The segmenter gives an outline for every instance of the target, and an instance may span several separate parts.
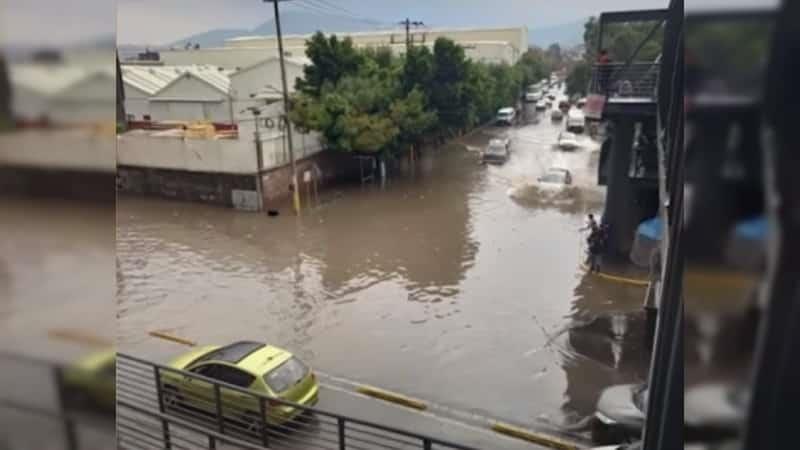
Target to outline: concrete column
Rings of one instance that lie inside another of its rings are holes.
[[[610,225],[610,233],[606,257],[615,261],[628,261],[638,220],[638,206],[636,205],[634,187],[628,175],[630,165],[635,124],[633,118],[620,118],[615,120],[612,139],[611,152],[609,156],[609,174],[603,222]]]

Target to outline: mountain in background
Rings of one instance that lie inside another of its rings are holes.
[[[553,26],[543,27],[529,27],[529,43],[545,49],[550,45],[557,42],[562,48],[567,47],[572,47],[583,43],[584,25],[587,19],[582,19],[577,21]]]
[[[360,31],[374,30],[382,27],[381,23],[342,16],[296,11],[281,12],[281,27],[284,35],[297,34],[310,34],[320,30],[327,32]],[[188,43],[199,44],[201,48],[222,46],[227,39],[244,36],[267,35],[272,35],[276,34],[274,20],[271,19],[251,30],[243,29],[215,29],[189,36],[165,46],[165,48],[173,47],[182,48]]]

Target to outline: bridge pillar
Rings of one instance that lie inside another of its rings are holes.
[[[609,158],[609,173],[607,186],[605,208],[602,221],[610,225],[610,231],[606,256],[614,261],[628,261],[640,213],[635,188],[629,176],[635,127],[635,121],[633,117],[619,117],[614,120],[611,146]]]

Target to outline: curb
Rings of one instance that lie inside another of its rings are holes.
[[[532,443],[541,445],[558,450],[579,450],[578,446],[561,439],[557,437],[537,432],[530,431],[516,426],[500,422],[496,422],[491,425],[491,429],[497,433],[527,441]]]
[[[150,336],[170,341],[184,345],[193,347],[197,345],[197,343],[193,341],[170,335],[164,332],[158,331],[152,331],[148,333]]]
[[[370,386],[361,385],[356,388],[356,391],[362,394],[389,402],[397,404],[418,410],[424,410],[428,407],[426,402],[389,391]]]
[[[613,275],[606,273],[602,272],[598,272],[594,274],[606,280],[624,283],[636,286],[644,287],[648,286],[649,282],[648,280],[631,278]],[[583,262],[580,266],[584,271],[588,273],[588,268]]]

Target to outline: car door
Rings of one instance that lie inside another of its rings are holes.
[[[194,376],[185,376],[181,384],[181,390],[185,401],[196,407],[207,411],[214,412],[215,410],[213,384],[210,382]],[[206,362],[193,367],[187,370],[193,374],[213,379],[217,379],[221,364],[210,362]]]
[[[223,404],[223,414],[227,417],[233,416],[237,417],[247,412],[259,412],[258,398],[256,394],[244,392],[226,387],[222,387],[220,391]],[[252,389],[256,376],[231,365],[220,365],[215,375],[218,380],[237,387],[247,389]]]

